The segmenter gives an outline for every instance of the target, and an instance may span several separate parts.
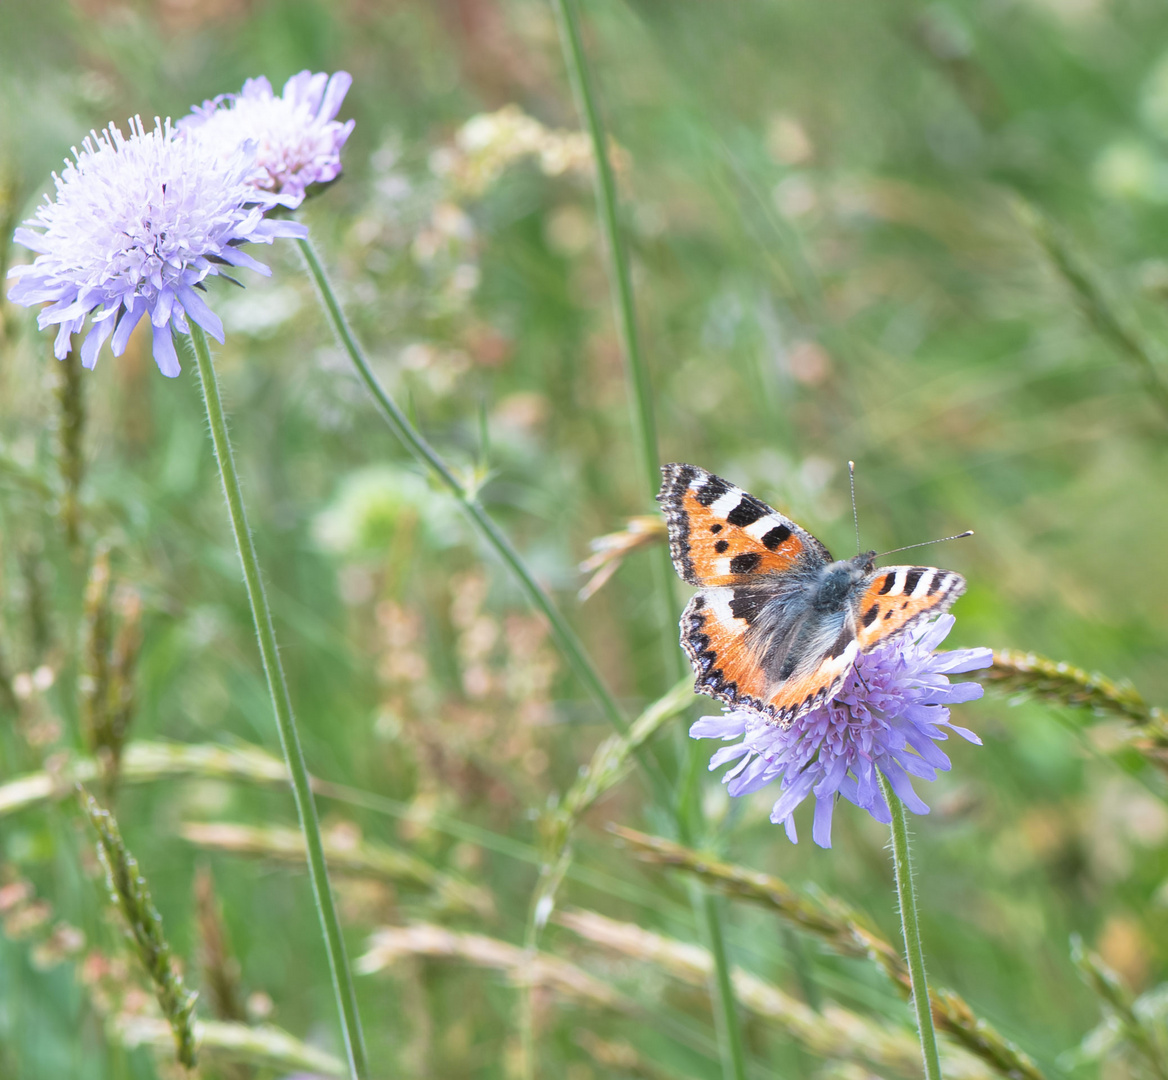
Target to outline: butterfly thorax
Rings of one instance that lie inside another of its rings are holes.
[[[874,550],[846,560],[841,560],[830,564],[823,568],[814,586],[811,598],[812,607],[819,610],[836,610],[844,606],[845,601],[855,588],[857,584],[871,572],[875,555]]]

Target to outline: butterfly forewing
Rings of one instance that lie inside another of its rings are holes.
[[[669,464],[663,467],[664,481],[657,499],[663,506],[669,530],[671,557],[680,576],[691,585],[710,587],[747,584],[761,575],[785,573],[802,564],[814,566],[831,560],[827,550],[811,534],[742,489],[695,465]]]
[[[911,566],[890,566],[877,569],[859,598],[856,608],[856,634],[862,651],[866,652],[900,635],[925,617],[946,611],[965,590],[965,579],[955,572],[931,567]]]

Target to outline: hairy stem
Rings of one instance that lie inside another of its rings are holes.
[[[639,468],[650,499],[660,487],[661,476],[651,378],[641,347],[626,243],[621,225],[615,177],[608,149],[608,143],[582,44],[575,0],[551,0],[557,17],[565,61],[578,109],[588,129],[594,156],[598,218],[607,251],[614,310],[624,355],[631,410],[631,421]],[[673,588],[674,575],[668,551],[662,548],[651,555],[653,593],[659,598],[659,624],[667,640],[674,635],[665,631],[674,625]],[[670,681],[679,678],[683,672],[682,660],[674,641],[665,640],[665,670]]]
[[[462,505],[481,535],[512,572],[531,604],[547,618],[563,654],[612,725],[622,732],[627,728],[626,718],[604,683],[577,636],[531,573],[514,547],[479,502],[441,457],[414,427],[374,373],[344,314],[325,270],[310,240],[298,240],[308,270],[318,289],[333,328],[384,419],[400,440],[419,462],[428,467]]]
[[[877,770],[882,792],[891,812],[891,840],[896,883],[906,956],[911,978],[912,998],[920,1039],[926,1080],[942,1080],[926,978],[915,891],[912,875],[908,833],[904,808],[885,776]]]
[[[365,1080],[368,1074],[363,1034],[357,1007],[356,996],[339,921],[331,892],[317,813],[286,682],[278,652],[274,628],[245,511],[217,381],[207,340],[201,328],[192,321],[190,328],[214,449],[246,585],[262,660],[307,851],[309,871],[324,936],[352,1080]]]
[[[640,345],[628,255],[620,219],[615,178],[608,149],[608,142],[583,46],[575,0],[552,0],[558,23],[562,47],[577,106],[590,134],[595,167],[598,215],[607,250],[616,319],[621,334],[632,412],[632,422],[640,469],[650,497],[658,490],[661,480],[651,379]],[[712,990],[725,1080],[745,1080],[745,1056],[718,905],[699,883],[690,890],[695,913],[715,963]],[[670,632],[676,616],[673,600],[673,572],[669,552],[662,547],[653,556],[653,591],[659,602],[659,619],[668,677],[676,680],[683,672],[683,662]],[[698,817],[696,772],[699,747],[693,742],[682,754],[682,774],[674,807],[680,837],[685,844],[693,844],[692,822]]]

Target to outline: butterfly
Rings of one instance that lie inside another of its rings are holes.
[[[658,496],[667,520],[672,560],[681,579],[699,588],[681,615],[681,644],[697,675],[695,689],[733,706],[747,706],[784,728],[837,694],[858,656],[897,638],[925,618],[946,611],[965,590],[965,580],[956,572],[925,566],[874,567],[874,550],[835,562],[826,547],[806,530],[742,489],[695,465],[673,463],[662,466],[663,484]]]

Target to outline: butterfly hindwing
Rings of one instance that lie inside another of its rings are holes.
[[[946,611],[965,590],[965,581],[958,573],[937,568],[914,566],[892,566],[876,569],[860,596],[855,610],[857,639],[861,650],[865,653],[905,632],[923,618]]]
[[[769,591],[760,587],[720,587],[700,590],[691,600],[682,617],[682,645],[698,676],[694,689],[735,706],[749,706],[780,725],[789,726],[798,716],[829,700],[838,691],[859,650],[850,622],[829,629],[823,647],[804,654],[789,651],[793,666],[775,664],[776,652],[782,656],[785,633],[798,634],[800,624],[767,625]]]
[[[691,598],[681,618],[681,643],[697,674],[695,689],[731,704],[745,704],[757,708],[764,708],[768,680],[757,649],[748,641],[749,621],[734,615],[734,588],[724,587],[704,589]]]
[[[770,693],[767,704],[771,716],[783,727],[789,727],[798,717],[831,700],[840,689],[859,652],[858,642],[852,639],[838,656],[824,656],[815,668],[804,674],[796,674],[783,682]]]
[[[745,584],[760,575],[782,574],[802,564],[816,566],[830,561],[830,554],[811,534],[742,489],[695,465],[669,464],[663,467],[664,481],[657,499],[663,506],[669,530],[671,557],[680,576],[691,585],[713,587]]]

